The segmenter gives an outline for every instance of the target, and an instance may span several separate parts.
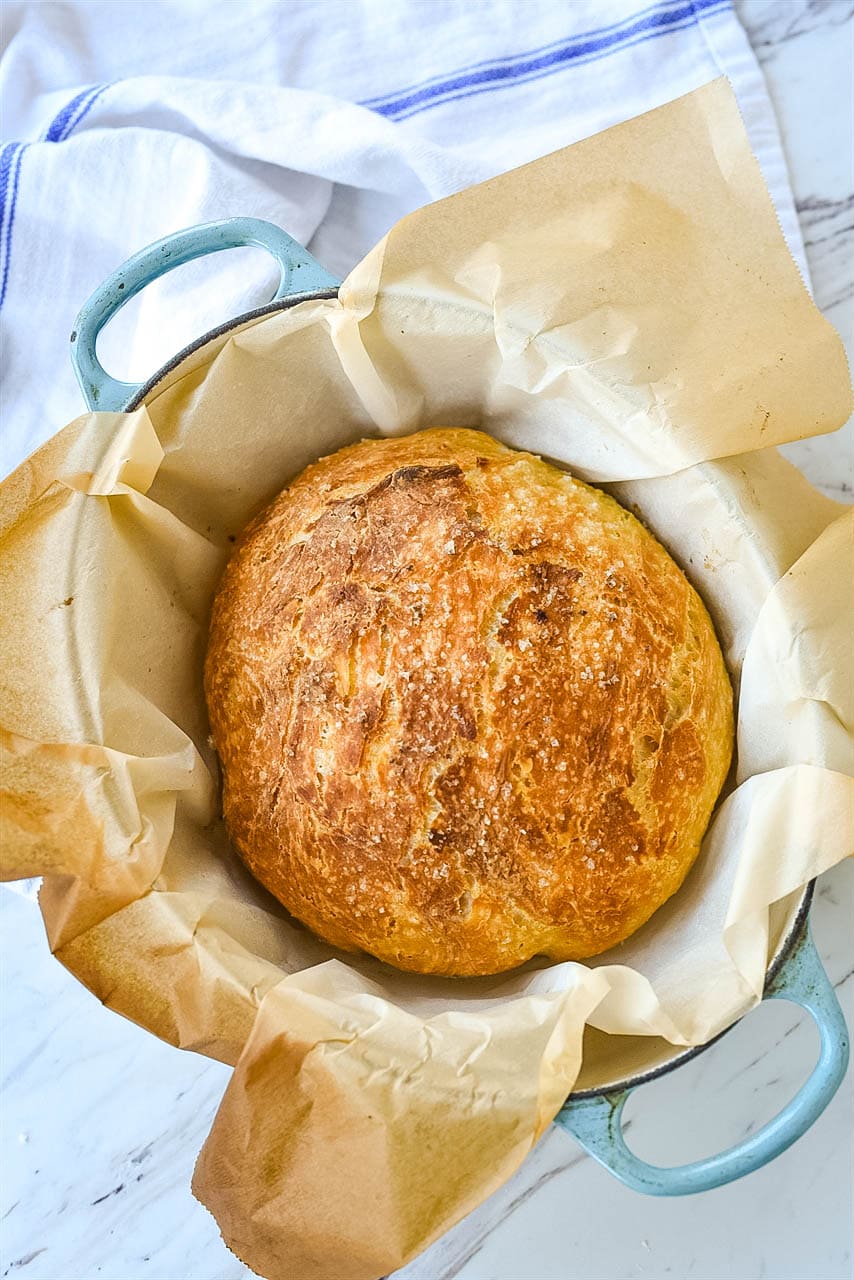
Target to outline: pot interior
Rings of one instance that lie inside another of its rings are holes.
[[[620,1091],[672,1070],[710,1046],[685,1049],[658,1037],[622,1036],[609,1035],[589,1026],[585,1029],[582,1066],[572,1095]],[[804,888],[771,906],[769,923],[768,972],[774,972],[783,961],[797,937],[809,907],[811,886]]]

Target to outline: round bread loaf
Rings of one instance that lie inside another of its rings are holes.
[[[492,974],[541,953],[557,961],[590,957],[624,940],[678,889],[693,862],[729,765],[732,743],[732,692],[711,620],[696,592],[656,539],[612,498],[532,456],[506,448],[479,431],[434,429],[398,439],[364,441],[309,466],[241,537],[215,601],[205,679],[213,738],[222,766],[224,816],[231,838],[250,870],[302,923],[340,949],[361,949],[402,969],[449,975]]]

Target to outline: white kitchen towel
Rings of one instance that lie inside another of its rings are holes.
[[[126,257],[153,240],[187,225],[237,215],[269,218],[308,246],[328,269],[342,276],[400,216],[411,210],[675,98],[724,73],[732,82],[791,249],[807,279],[803,249],[774,115],[757,62],[729,0],[356,0],[76,0],[75,4],[6,1],[0,79],[4,144],[0,156],[0,324],[2,328],[2,475],[84,408],[68,360],[68,338],[81,303]],[[104,334],[98,351],[112,374],[142,380],[192,337],[272,296],[277,272],[261,250],[238,250],[176,271],[129,304]]]

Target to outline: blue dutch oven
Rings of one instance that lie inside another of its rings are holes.
[[[340,282],[317,263],[305,249],[273,224],[250,218],[236,218],[186,229],[156,242],[129,259],[97,289],[82,308],[71,336],[73,365],[88,406],[95,411],[131,411],[156,394],[161,383],[180,364],[211,341],[268,315],[309,300],[335,298]],[[807,885],[769,965],[763,998],[788,1000],[809,1011],[819,1028],[821,1048],[818,1061],[809,1079],[779,1114],[756,1133],[722,1153],[678,1167],[664,1168],[644,1162],[629,1149],[622,1135],[621,1118],[628,1097],[637,1088],[687,1063],[724,1036],[686,1051],[657,1039],[618,1037],[622,1041],[633,1040],[635,1068],[627,1078],[617,1078],[603,1046],[607,1038],[598,1035],[594,1066],[585,1061],[579,1083],[555,1119],[583,1148],[629,1188],[655,1196],[683,1195],[714,1189],[758,1169],[783,1152],[809,1129],[832,1099],[845,1074],[849,1053],[847,1028],[837,998],[812,941],[807,920],[814,886]],[[122,306],[158,277],[190,261],[221,250],[248,246],[264,247],[276,260],[282,273],[273,300],[206,333],[176,355],[144,384],[125,383],[109,376],[96,357],[97,334]]]

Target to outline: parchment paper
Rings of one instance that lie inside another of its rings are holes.
[[[553,1117],[578,1077],[585,1023],[611,1033],[616,1055],[626,1036],[662,1037],[674,1045],[703,1043],[756,1002],[793,894],[851,850],[853,703],[838,567],[854,517],[819,495],[768,446],[838,427],[850,412],[850,387],[840,341],[812,304],[789,256],[728,86],[720,80],[672,104],[408,217],[353,271],[336,300],[305,303],[216,340],[184,362],[134,415],[89,414],[72,423],[3,484],[0,601],[5,780],[4,875],[45,875],[41,903],[52,950],[105,1003],[167,1040],[236,1065],[193,1184],[237,1254],[269,1280],[370,1280],[404,1263],[509,1177]],[[632,940],[590,965],[534,963],[509,976],[456,982],[397,973],[368,958],[337,955],[294,922],[241,868],[223,831],[200,679],[210,602],[235,534],[307,462],[367,434],[401,433],[440,424],[481,426],[504,441],[550,456],[585,478],[608,483],[669,547],[710,605],[739,695],[737,762],[687,884]]]

